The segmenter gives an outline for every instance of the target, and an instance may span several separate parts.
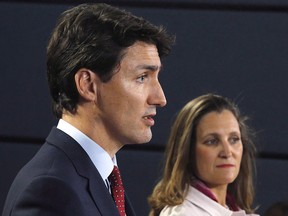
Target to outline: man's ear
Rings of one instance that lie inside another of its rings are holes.
[[[98,77],[95,73],[88,69],[82,68],[76,72],[76,73],[74,77],[76,86],[80,96],[85,100],[90,101],[95,101],[97,96],[97,81]]]

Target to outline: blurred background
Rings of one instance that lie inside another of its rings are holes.
[[[149,209],[147,199],[159,177],[162,165],[163,154],[173,117],[182,106],[195,97],[210,92],[220,94],[230,98],[238,104],[242,113],[250,117],[250,124],[257,133],[257,144],[258,152],[257,159],[256,200],[255,204],[259,206],[258,213],[262,214],[269,206],[278,201],[288,200],[288,84],[288,2],[284,0],[150,0],[125,1],[106,1],[106,3],[123,8],[156,24],[165,26],[169,32],[176,35],[176,43],[170,56],[163,60],[164,68],[159,77],[166,95],[168,103],[166,107],[157,111],[156,124],[153,128],[153,138],[149,144],[125,146],[118,154],[118,161],[123,177],[126,190],[138,216],[148,215]],[[52,115],[50,99],[46,77],[46,61],[45,57],[46,47],[50,34],[61,12],[84,1],[63,0],[31,1],[0,1],[0,167],[1,171],[0,182],[0,213],[9,188],[17,172],[37,151],[57,121]]]

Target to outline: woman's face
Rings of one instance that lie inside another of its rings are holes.
[[[203,116],[198,125],[196,131],[196,175],[210,187],[226,186],[235,180],[239,172],[243,151],[243,147],[241,139],[241,135],[238,122],[230,110],[224,110],[221,112],[210,112]]]

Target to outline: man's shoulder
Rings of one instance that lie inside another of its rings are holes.
[[[79,176],[75,168],[75,160],[79,159],[81,160],[85,160],[85,157],[83,157],[83,152],[77,143],[71,138],[60,130],[54,127],[51,131],[47,138],[45,143],[41,146],[34,156],[28,162],[19,172],[15,180],[19,179],[22,181],[30,181],[34,178],[40,176],[53,176],[62,179],[70,179]]]

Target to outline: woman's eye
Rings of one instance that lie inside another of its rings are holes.
[[[204,142],[204,143],[208,145],[213,145],[217,144],[217,139],[213,139],[215,138],[207,140]]]
[[[231,144],[235,144],[239,142],[240,140],[240,138],[238,137],[232,137],[231,139],[230,137],[230,142]]]

